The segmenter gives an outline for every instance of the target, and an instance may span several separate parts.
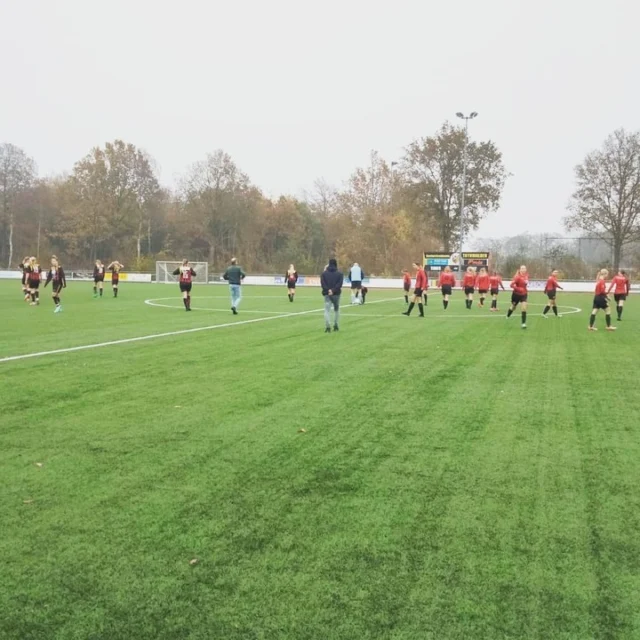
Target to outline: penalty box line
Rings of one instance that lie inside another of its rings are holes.
[[[0,358],[0,364],[10,362],[33,358],[74,352],[143,341],[213,330],[242,325],[245,325],[285,318],[302,316],[316,313],[323,312],[324,308],[288,313],[275,316],[271,316],[207,326],[148,335],[90,344],[51,350],[11,356]],[[376,302],[386,302],[398,299],[394,298],[377,301]]]

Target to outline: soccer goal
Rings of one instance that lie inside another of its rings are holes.
[[[178,276],[173,275],[173,272],[182,265],[182,261],[156,261],[156,283],[173,283],[178,282]],[[192,262],[191,266],[197,275],[193,279],[194,283],[208,283],[208,263],[204,262]]]

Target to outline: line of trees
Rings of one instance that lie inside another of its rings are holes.
[[[14,268],[24,255],[56,254],[69,266],[90,265],[97,257],[107,261],[116,258],[140,270],[151,269],[155,260],[190,259],[208,261],[213,269],[219,269],[236,254],[251,271],[279,272],[292,261],[301,272],[317,273],[332,255],[344,264],[358,259],[372,274],[396,274],[425,249],[451,251],[458,247],[464,147],[468,142],[464,234],[474,231],[485,216],[498,208],[507,174],[500,151],[493,142],[466,141],[464,129],[446,123],[432,135],[411,142],[398,162],[389,162],[373,151],[366,167],[357,168],[343,186],[337,188],[319,179],[304,197],[281,196],[275,200],[267,198],[225,151],[218,150],[190,166],[172,190],[160,184],[154,159],[135,145],[118,140],[93,149],[74,165],[69,175],[39,180],[35,162],[21,149],[9,143],[0,144],[0,265]],[[609,136],[601,150],[592,152],[576,170],[577,185],[565,222],[568,229],[582,229],[611,243],[616,268],[624,249],[640,237],[640,135],[620,130]]]
[[[213,269],[221,268],[232,255],[238,255],[250,271],[280,272],[293,261],[301,272],[318,272],[332,255],[344,264],[357,260],[367,265],[368,271],[379,274],[398,273],[427,248],[453,250],[458,242],[464,130],[446,123],[432,136],[413,141],[400,161],[391,163],[372,151],[367,167],[357,168],[340,189],[319,179],[304,197],[281,196],[275,200],[267,198],[225,151],[218,150],[190,166],[172,190],[160,184],[154,160],[144,151],[120,139],[93,149],[75,164],[69,175],[39,180],[34,160],[13,144],[0,144],[0,266],[14,266],[26,255],[56,253],[68,266],[88,265],[97,258],[104,260],[118,259],[139,269],[151,269],[155,260],[182,259],[207,260]],[[492,142],[469,142],[468,149],[466,232],[475,229],[482,218],[498,207],[506,176],[500,152]]]

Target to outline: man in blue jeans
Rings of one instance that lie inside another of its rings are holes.
[[[339,331],[339,311],[341,291],[343,284],[343,274],[337,268],[337,261],[332,258],[321,276],[322,295],[324,296],[325,308],[324,306],[325,333],[331,333],[331,317],[330,313],[332,306],[334,310],[334,318],[333,331]]]
[[[233,314],[237,315],[238,311],[237,311],[242,298],[241,291],[241,284],[245,277],[245,274],[242,269],[237,263],[237,259],[234,256],[231,260],[231,265],[228,267],[222,277],[229,282],[231,298],[231,309]]]

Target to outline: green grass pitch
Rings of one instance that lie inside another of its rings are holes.
[[[501,294],[502,313],[465,309],[459,292],[445,315],[438,294],[431,293],[426,318],[404,317],[401,291],[372,291],[364,307],[344,307],[340,333],[324,334],[319,291],[300,288],[295,303],[289,304],[284,287],[246,287],[239,316],[232,316],[225,286],[194,286],[192,314],[183,310],[177,285],[122,284],[119,298],[92,299],[91,283],[71,283],[64,293],[64,312],[55,315],[48,288],[37,309],[22,302],[19,282],[0,282],[0,451],[0,639],[68,640],[199,639],[241,640],[370,639],[640,639],[640,385],[637,378],[640,341],[638,302],[631,298],[617,332],[586,332],[591,295],[559,294],[563,318],[541,319],[543,295],[532,294],[528,331],[520,330],[519,315],[504,319],[508,295]],[[118,344],[14,360],[5,358],[106,342]],[[117,342],[158,333],[163,336],[141,341]]]

